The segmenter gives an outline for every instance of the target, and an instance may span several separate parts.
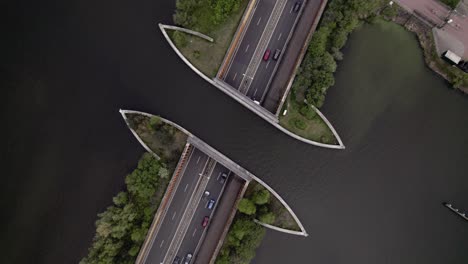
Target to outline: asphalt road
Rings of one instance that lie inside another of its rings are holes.
[[[145,263],[161,263],[163,260],[172,239],[173,238],[179,224],[183,213],[195,188],[196,184],[208,158],[208,156],[199,150],[195,148],[191,154],[189,160],[186,165],[184,172],[170,204],[166,215],[152,245]]]
[[[243,76],[251,59],[265,27],[274,7],[276,0],[259,0],[252,15],[249,25],[229,68],[225,78],[225,82],[238,89],[241,83]]]
[[[224,172],[229,174],[229,170],[224,167],[221,164],[217,163],[210,177],[210,179],[206,188],[210,193],[209,197],[203,197],[198,204],[198,207],[196,211],[194,216],[191,221],[189,227],[177,254],[181,259],[189,253],[192,254],[194,253],[199,243],[202,243],[202,239],[204,232],[208,229],[210,225],[206,227],[202,227],[202,222],[205,216],[210,217],[210,222],[219,200],[222,193],[223,187],[226,184],[221,184],[219,180],[220,175]],[[214,199],[216,201],[215,206],[212,210],[207,209],[207,205],[210,199]]]
[[[268,83],[274,73],[274,70],[278,61],[273,60],[273,56],[276,50],[280,50],[282,54],[284,53],[286,42],[289,35],[293,28],[296,19],[299,13],[294,12],[293,10],[296,0],[289,0],[286,5],[276,28],[269,42],[268,47],[271,51],[270,59],[267,61],[262,61],[259,66],[247,94],[247,96],[257,101],[262,102],[265,94],[268,89]]]
[[[229,68],[224,81],[230,85],[237,89],[241,86],[241,81],[259,41],[276,1],[272,0],[260,0],[253,14],[251,21]],[[268,83],[273,74],[276,64],[280,61],[275,61],[272,59],[276,49],[283,51],[285,48],[286,41],[292,29],[298,14],[292,10],[297,0],[288,0],[272,36],[268,44],[268,49],[271,50],[270,58],[267,62],[262,60],[254,76],[247,95],[254,100],[261,102],[267,90]]]

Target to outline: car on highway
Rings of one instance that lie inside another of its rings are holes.
[[[215,201],[214,199],[210,199],[207,205],[207,208],[210,210],[214,207]]]
[[[293,10],[294,12],[298,12],[300,9],[302,5],[302,2],[299,1],[295,3]]]
[[[181,259],[179,258],[181,257],[177,256],[174,258],[173,264],[180,264]]]
[[[188,264],[190,263],[193,256],[191,253],[188,253],[184,259],[184,264]]]
[[[270,53],[271,53],[270,49],[267,49],[264,54],[263,59],[264,61],[268,61],[269,57],[270,57]]]
[[[209,217],[207,216],[205,216],[202,222],[202,227],[206,227],[207,226],[209,221]]]
[[[281,50],[280,49],[276,49],[276,50],[273,56],[273,60],[277,61],[279,58],[281,54]]]
[[[227,178],[228,177],[226,173],[222,173],[220,177],[219,178],[219,182],[222,184],[224,184]]]

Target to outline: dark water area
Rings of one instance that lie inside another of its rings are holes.
[[[175,1],[84,1],[17,1],[2,5],[3,16],[1,51],[2,120],[0,162],[2,169],[0,191],[2,214],[0,218],[0,263],[77,263],[86,253],[93,235],[95,216],[111,203],[111,198],[123,187],[125,175],[134,167],[143,150],[127,129],[118,112],[119,108],[135,109],[161,115],[180,124],[272,185],[295,210],[310,235],[306,238],[293,237],[269,231],[254,263],[468,263],[468,225],[441,205],[443,201],[451,201],[459,207],[468,209],[468,118],[468,99],[449,89],[443,81],[426,69],[414,36],[400,29],[386,26],[366,27],[353,35],[345,51],[345,60],[340,64],[336,84],[330,91],[324,110],[341,135],[347,147],[345,151],[328,150],[306,145],[284,135],[191,72],[170,49],[155,24],[159,22],[170,23]]]

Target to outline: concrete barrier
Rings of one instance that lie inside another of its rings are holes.
[[[278,117],[264,109],[266,111],[260,110],[261,106],[256,105],[254,102],[249,99],[249,101],[246,100],[247,97],[238,91],[234,89],[227,88],[227,83],[226,85],[220,84],[221,80],[215,79],[211,79],[205,75],[191,63],[180,51],[175,45],[170,38],[165,29],[170,29],[172,26],[165,25],[160,23],[159,26],[160,30],[171,47],[175,52],[182,60],[186,65],[202,78],[211,84],[243,105],[266,121],[288,135],[304,143],[320,147],[332,149],[345,149],[344,145],[337,145],[329,144],[318,142],[304,138],[293,133],[280,125],[279,122]]]
[[[203,141],[192,134],[187,130],[175,123],[164,118],[159,117],[162,121],[175,127],[187,135],[188,135],[187,143],[197,148],[230,170],[237,175],[241,177],[247,181],[254,180],[256,181],[264,187],[279,200],[282,204],[288,211],[301,229],[300,235],[307,236],[307,232],[298,218],[291,208],[279,194],[277,193],[268,185],[262,180],[227,157]],[[155,116],[148,113],[138,111],[130,110],[120,110],[120,112],[126,121],[126,114],[140,114],[149,117]],[[144,142],[140,140],[140,143],[147,147],[144,149],[148,148]],[[274,229],[279,231],[280,228]]]

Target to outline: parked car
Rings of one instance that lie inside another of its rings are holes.
[[[300,9],[302,5],[302,2],[299,1],[295,3],[293,10],[294,12],[298,12]]]
[[[176,256],[174,259],[173,264],[179,264],[181,260],[179,256]]]
[[[207,205],[207,208],[211,210],[214,206],[215,202],[215,200],[214,199],[210,199]]]
[[[190,263],[193,256],[191,253],[188,253],[184,259],[184,264],[188,264]]]
[[[277,49],[276,50],[273,56],[273,60],[277,61],[279,58],[281,54],[281,50]]]
[[[267,49],[264,54],[263,59],[264,61],[268,61],[269,57],[270,57],[270,53],[271,53],[270,49]]]
[[[220,177],[219,180],[220,183],[223,184],[224,184],[228,176],[227,174],[223,172]]]
[[[209,221],[209,217],[207,216],[205,216],[202,222],[202,227],[206,227],[207,226]]]

